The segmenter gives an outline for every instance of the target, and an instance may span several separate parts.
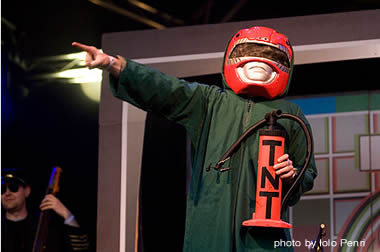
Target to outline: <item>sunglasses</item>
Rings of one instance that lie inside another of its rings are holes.
[[[19,188],[21,184],[20,182],[16,181],[9,181],[11,182],[7,182],[1,185],[1,194],[3,195],[6,191],[7,187],[11,192],[18,192]]]

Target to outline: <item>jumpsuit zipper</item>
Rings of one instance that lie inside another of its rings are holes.
[[[235,235],[236,229],[236,210],[237,206],[238,194],[242,169],[243,163],[242,165],[243,160],[244,150],[245,143],[244,142],[241,144],[240,151],[240,158],[239,162],[240,166],[238,172],[238,176],[237,185],[234,197],[233,198],[235,199],[234,202],[232,214],[233,214],[232,219],[232,252],[236,252],[236,239]],[[243,122],[243,131],[242,133],[248,128],[251,116],[250,117],[251,110],[254,104],[253,100],[248,100],[246,112],[244,113]]]

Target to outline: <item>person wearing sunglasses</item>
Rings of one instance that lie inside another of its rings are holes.
[[[38,223],[38,215],[30,214],[28,210],[27,201],[31,193],[31,187],[23,170],[19,169],[2,169],[1,186],[2,220],[1,224],[2,228],[1,237],[1,250],[8,252],[28,252],[32,251],[34,241]],[[51,210],[57,213],[51,217],[51,224],[49,222],[47,247],[46,252],[87,251],[89,246],[87,234],[83,232],[75,218],[70,211],[58,198],[51,194],[47,194],[44,198],[39,206],[42,211]]]

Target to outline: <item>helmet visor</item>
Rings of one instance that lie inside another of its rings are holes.
[[[256,57],[265,58],[278,63],[288,68],[290,67],[290,62],[289,58],[286,53],[278,48],[271,46],[263,44],[253,43],[243,43],[234,47],[232,51],[229,56],[229,59],[247,57]]]

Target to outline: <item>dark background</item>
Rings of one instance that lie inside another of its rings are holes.
[[[50,71],[46,66],[32,67],[40,57],[51,56],[77,52],[71,45],[74,40],[101,48],[101,37],[104,33],[155,28],[85,0],[48,1],[38,0],[32,1],[6,0],[1,2],[2,21],[1,82],[1,103],[2,107],[1,122],[1,166],[16,168],[20,167],[28,169],[32,174],[33,197],[30,204],[34,210],[42,198],[53,166],[59,165],[64,169],[61,191],[61,199],[77,217],[79,221],[88,231],[94,248],[96,235],[98,141],[98,103],[89,100],[80,90],[79,85],[70,85],[49,80],[31,81],[29,76]],[[113,5],[169,27],[189,25],[241,21],[260,19],[373,9],[380,9],[380,0],[330,1],[311,1],[303,3],[277,2],[269,4],[265,1],[231,0],[227,1],[201,0],[183,1],[144,0],[143,2],[160,10],[155,15],[147,12],[125,0],[109,0]],[[288,93],[293,96],[309,94],[333,94],[350,91],[365,91],[379,89],[369,78],[376,72],[380,62],[378,58],[371,59],[296,66],[293,74],[292,85]],[[219,75],[210,75],[191,78],[206,83],[219,84],[221,79]],[[169,14],[172,18],[165,18],[164,13]],[[152,119],[160,122],[161,118]]]

